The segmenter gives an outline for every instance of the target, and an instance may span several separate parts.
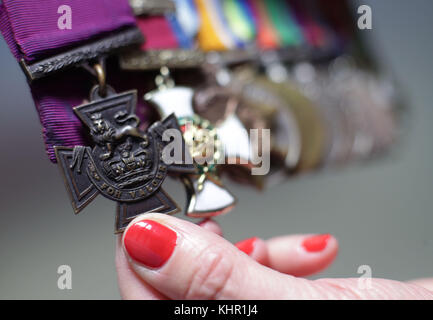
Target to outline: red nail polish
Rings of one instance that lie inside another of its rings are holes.
[[[302,242],[302,246],[304,247],[306,251],[311,252],[319,252],[325,249],[329,240],[331,236],[330,234],[320,234],[322,235],[317,235],[307,238]]]
[[[157,268],[163,266],[172,254],[176,245],[177,236],[176,232],[157,222],[152,220],[141,220],[129,227],[124,237],[124,245],[127,252],[132,259],[150,268]]]
[[[246,239],[239,242],[234,245],[240,250],[249,255],[253,252],[255,243],[256,242],[258,238],[257,237],[253,237],[253,238]]]

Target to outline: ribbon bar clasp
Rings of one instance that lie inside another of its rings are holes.
[[[86,44],[31,64],[27,64],[23,59],[20,61],[20,65],[30,82],[64,70],[75,66],[79,66],[84,64],[91,60],[108,56],[133,46],[141,44],[144,40],[143,36],[139,29],[135,27],[133,27],[113,34],[109,36]]]

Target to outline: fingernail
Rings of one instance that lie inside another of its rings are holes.
[[[320,234],[322,235],[317,235],[306,238],[302,243],[302,245],[306,251],[311,252],[319,252],[325,249],[329,240],[331,236],[330,234]]]
[[[255,243],[256,242],[258,238],[257,237],[253,237],[253,238],[246,239],[239,242],[234,245],[240,250],[249,255],[253,252]]]
[[[176,245],[177,236],[176,232],[157,222],[152,220],[143,220],[135,223],[128,228],[124,237],[124,248],[132,259],[150,268],[159,268],[165,264],[172,254]]]

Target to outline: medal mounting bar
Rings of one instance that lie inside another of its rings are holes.
[[[218,52],[204,52],[200,50],[182,49],[163,49],[161,50],[149,50],[145,51],[137,50],[132,50],[121,54],[119,58],[121,69],[126,70],[135,71],[158,70],[161,66],[165,66],[171,69],[198,68],[208,61],[208,57],[218,55],[221,64],[228,66],[257,61],[261,60],[261,56],[268,52],[254,49],[240,50],[233,50]],[[295,62],[305,60],[316,61],[329,60],[336,56],[335,51],[322,51],[318,52],[307,47],[297,48],[285,48],[273,51],[271,52],[278,57],[278,61],[285,62]]]
[[[338,56],[339,52],[334,48],[325,48],[321,49],[317,48],[312,48],[308,46],[302,46],[298,47],[293,47],[281,48],[277,50],[263,51],[255,49],[233,50],[219,52],[221,63],[227,66],[262,60],[262,56],[271,53],[276,56],[278,61],[290,63],[307,60],[310,61],[322,61],[331,60]]]
[[[142,35],[139,29],[133,27],[115,33],[107,37],[86,44],[82,46],[76,47],[70,50],[31,64],[27,64],[24,60],[20,60],[20,65],[30,82],[50,75],[54,73],[59,72],[71,67],[82,65],[91,60],[107,56],[133,46],[141,44],[144,40]]]
[[[238,50],[233,50],[218,52],[220,61],[223,65],[235,65],[237,64],[249,62],[256,61],[260,54],[260,51],[256,49],[236,49]],[[215,52],[213,53],[209,53],[211,54],[215,54]]]
[[[320,48],[303,45],[298,47],[294,47],[282,48],[276,51],[280,61],[285,62],[298,62],[307,60],[312,62],[327,61],[331,60],[337,57],[340,53],[338,49],[334,47],[324,47]]]
[[[164,50],[155,50],[143,51],[135,50],[122,54],[120,58],[120,65],[123,70],[149,70],[160,69],[161,66],[165,66],[169,68],[196,68],[202,65],[206,60],[206,56],[204,52],[198,50],[176,49],[168,49]]]
[[[130,6],[132,7],[133,11],[136,16],[145,15],[161,15],[171,13],[175,13],[176,9],[174,1],[168,0],[129,0]]]

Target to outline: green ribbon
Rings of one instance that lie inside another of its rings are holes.
[[[285,0],[263,0],[271,22],[274,26],[280,39],[280,42],[283,47],[294,46],[298,46],[304,41],[302,33],[294,18],[290,9]]]

